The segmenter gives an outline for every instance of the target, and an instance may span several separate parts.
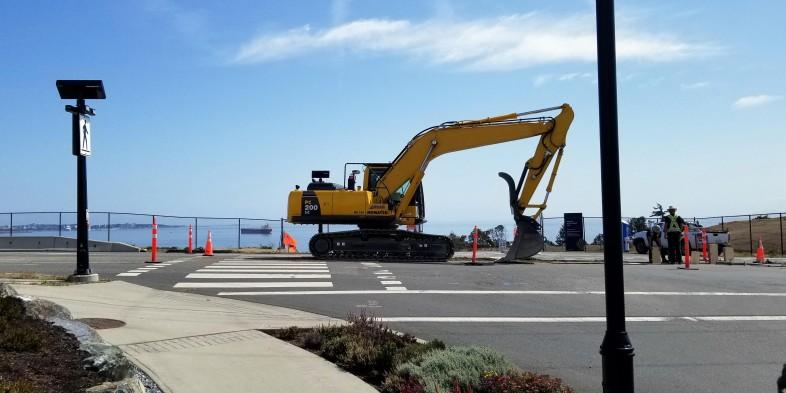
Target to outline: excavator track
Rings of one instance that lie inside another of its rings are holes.
[[[312,237],[309,243],[309,250],[316,259],[348,259],[414,261],[445,261],[452,257],[454,252],[450,239],[446,236],[417,233],[399,230],[371,229],[322,233]]]

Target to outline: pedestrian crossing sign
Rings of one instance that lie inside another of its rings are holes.
[[[80,156],[91,156],[91,130],[89,117],[85,115],[79,115],[78,140],[79,146],[78,150]]]

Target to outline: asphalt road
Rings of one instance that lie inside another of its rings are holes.
[[[548,373],[562,378],[582,392],[601,392],[601,360],[598,349],[605,330],[602,264],[552,264],[476,266],[377,262],[320,262],[309,258],[220,254],[215,257],[186,256],[182,254],[159,254],[163,264],[153,266],[143,263],[149,254],[92,253],[91,266],[105,279],[116,279],[166,290],[178,290],[283,306],[338,317],[362,310],[388,320],[392,327],[427,339],[438,338],[452,344],[488,345],[502,351],[523,368]],[[776,267],[699,265],[699,270],[685,271],[670,265],[630,265],[625,266],[628,330],[636,351],[635,363],[637,392],[773,392],[786,359],[786,268]],[[1,252],[0,271],[30,271],[68,275],[75,265],[73,253],[29,253]]]

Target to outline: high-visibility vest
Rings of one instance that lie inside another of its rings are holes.
[[[673,215],[675,216],[668,215],[665,217],[669,218],[669,222],[667,230],[669,232],[680,232],[682,231],[678,224],[679,219],[679,215]]]

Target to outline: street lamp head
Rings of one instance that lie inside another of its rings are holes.
[[[57,80],[56,85],[61,99],[105,99],[106,96],[102,80]]]

